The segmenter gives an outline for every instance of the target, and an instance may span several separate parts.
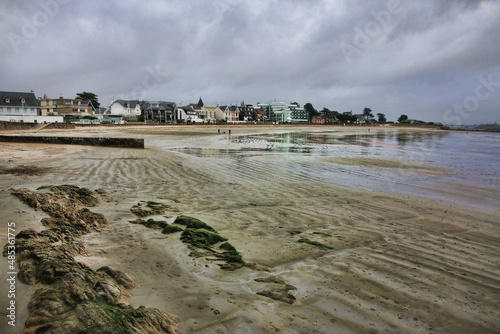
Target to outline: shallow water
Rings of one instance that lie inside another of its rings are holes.
[[[352,187],[394,193],[420,196],[467,206],[496,211],[500,208],[500,134],[495,133],[432,131],[374,130],[361,133],[351,133],[330,131],[322,132],[305,131],[237,136],[224,135],[212,137],[199,145],[190,142],[189,146],[173,147],[168,150],[203,158],[210,158],[221,163],[229,159],[238,163],[228,163],[227,170],[228,178],[259,174],[263,177],[284,177],[297,180],[297,186],[308,180],[331,183]],[[382,167],[369,165],[371,159],[409,162],[423,168],[416,168],[396,166],[392,168],[390,163]],[[336,163],[335,158],[354,158],[351,163]],[[369,164],[356,163],[360,158],[365,159]]]

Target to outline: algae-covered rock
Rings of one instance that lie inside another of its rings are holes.
[[[164,229],[169,224],[165,221],[157,221],[151,218],[147,220],[139,219],[133,220],[129,220],[130,223],[136,224],[140,224],[145,226],[149,228],[158,229]]]
[[[268,283],[268,289],[258,292],[257,294],[276,300],[288,303],[293,304],[296,299],[296,297],[288,291],[294,290],[298,290],[295,287],[289,284],[283,278],[276,276],[270,276],[265,278],[258,278],[254,280],[257,282]]]
[[[317,247],[321,249],[328,250],[334,249],[334,248],[323,244],[316,241],[312,241],[306,238],[302,238],[297,241],[299,243],[306,243]]]
[[[227,238],[221,237],[218,233],[190,228],[186,228],[181,235],[181,241],[187,243],[196,248],[204,248],[206,249],[215,244],[227,240]]]
[[[141,202],[135,205],[130,209],[132,213],[139,217],[145,217],[155,215],[161,215],[163,214],[170,209],[170,210],[174,211],[177,210],[173,208],[166,204],[152,201],[147,201],[145,205]]]
[[[136,309],[128,305],[125,298],[131,297],[126,290],[135,288],[136,284],[128,275],[110,267],[103,267],[95,271],[84,264],[75,261],[74,255],[86,255],[85,247],[78,237],[95,230],[107,223],[103,215],[91,212],[88,208],[80,208],[79,205],[92,206],[99,203],[90,190],[71,186],[49,186],[38,189],[46,192],[34,192],[27,189],[14,190],[13,194],[36,210],[43,210],[51,216],[42,220],[47,230],[40,232],[33,230],[20,231],[16,237],[16,262],[19,268],[17,277],[26,284],[42,283],[46,284],[34,292],[28,307],[30,314],[25,324],[25,334],[65,333],[180,333],[176,326],[177,320],[169,314],[158,309],[141,307]],[[2,255],[6,256],[6,246]]]
[[[204,229],[208,231],[215,232],[215,229],[210,226],[204,222],[196,218],[191,217],[183,215],[180,215],[175,219],[174,224],[184,225],[188,228],[193,229]]]
[[[177,226],[173,225],[167,225],[162,231],[163,234],[170,234],[183,231],[183,229]]]

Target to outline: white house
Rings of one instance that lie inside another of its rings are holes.
[[[35,95],[33,91],[29,92],[14,92],[0,91],[0,116],[38,116],[39,114],[40,104]]]
[[[196,110],[191,106],[184,106],[182,107],[177,107],[176,112],[177,120],[180,121],[184,121],[188,123],[204,123],[205,121],[204,119],[200,117],[199,113],[200,112]]]
[[[230,111],[228,106],[220,106],[218,104],[215,110],[215,116],[216,120],[221,121],[226,121],[230,120]]]
[[[136,117],[141,115],[141,104],[139,100],[116,100],[112,102],[107,113],[108,114],[117,115],[121,115],[125,117]]]

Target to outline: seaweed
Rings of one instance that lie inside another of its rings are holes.
[[[163,234],[170,234],[178,232],[183,231],[183,229],[177,226],[173,225],[168,225],[164,227],[162,231]]]
[[[221,249],[231,251],[236,251],[236,248],[228,242],[226,242],[222,244],[218,247]]]
[[[168,225],[169,224],[165,221],[157,221],[151,218],[146,221],[142,219],[131,220],[128,222],[135,224],[140,224],[145,226],[149,228],[158,229],[163,229],[167,227]]]
[[[208,231],[215,232],[215,229],[210,226],[202,221],[196,218],[191,217],[183,215],[180,215],[175,219],[174,224],[184,225],[188,228],[193,229],[204,229]]]
[[[332,237],[332,235],[324,232],[313,232],[313,234],[326,236],[328,237]]]
[[[320,243],[315,241],[312,241],[306,238],[302,238],[297,241],[297,242],[302,243],[306,243],[312,245],[313,245],[322,249],[335,249],[331,247]]]
[[[168,209],[172,209],[171,207],[165,204],[152,201],[147,201],[146,204],[146,208],[142,208],[142,203],[139,203],[131,208],[131,212],[140,217],[145,217],[155,215],[160,215],[164,213]]]
[[[187,243],[196,248],[209,249],[213,245],[220,242],[229,240],[228,239],[219,235],[218,233],[214,232],[199,230],[191,228],[186,228],[182,233],[180,238],[182,242]]]
[[[294,230],[290,230],[287,232],[291,234],[290,235],[294,236],[295,235],[303,233],[301,232],[303,231]]]

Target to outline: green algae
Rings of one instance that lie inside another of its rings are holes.
[[[162,231],[163,234],[170,234],[183,231],[183,229],[177,226],[173,225],[168,225],[164,227]]]
[[[323,249],[335,249],[331,247],[320,243],[315,241],[312,241],[306,238],[302,238],[297,241],[299,243],[306,243],[317,247]]]
[[[204,229],[208,231],[215,232],[215,229],[210,226],[202,221],[196,218],[183,215],[180,215],[175,219],[174,224],[182,225],[188,227],[186,228],[195,229]]]
[[[213,245],[219,242],[225,241],[229,240],[227,238],[220,236],[217,232],[213,232],[195,229],[187,227],[182,233],[180,238],[182,242],[187,243],[196,248],[209,249]]]

